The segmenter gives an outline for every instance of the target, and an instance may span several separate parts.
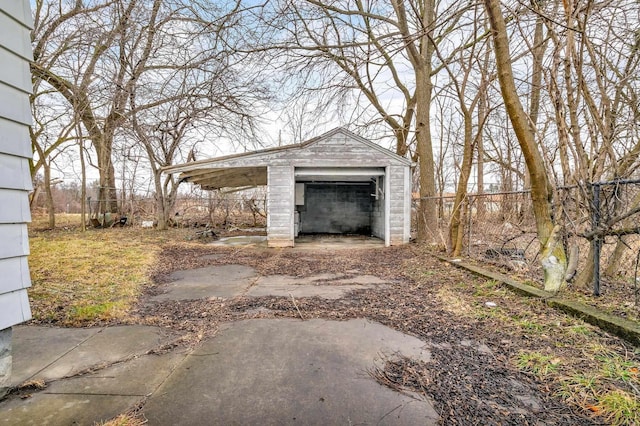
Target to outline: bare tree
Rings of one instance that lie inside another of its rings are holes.
[[[540,256],[544,274],[545,290],[557,292],[564,283],[567,266],[567,260],[561,237],[561,226],[555,223],[551,204],[552,190],[547,169],[541,152],[536,140],[533,127],[520,101],[513,76],[507,31],[499,0],[484,0],[492,31],[492,36],[500,86],[506,109],[524,156],[526,162],[531,183],[531,193],[537,233],[540,244]]]
[[[179,33],[173,27],[165,28],[164,22],[158,22],[158,28],[148,30],[154,32],[156,39],[153,43],[154,55],[143,69],[132,68],[128,73],[138,76],[129,93],[127,127],[144,148],[154,182],[158,229],[166,229],[175,201],[179,183],[173,175],[162,176],[162,168],[187,159],[189,153],[193,153],[196,144],[206,138],[211,142],[218,138],[245,140],[257,139],[256,132],[257,115],[260,110],[254,107],[268,100],[268,91],[262,86],[258,68],[253,66],[249,57],[239,54],[234,39],[234,32],[243,30],[238,10],[222,11],[201,10],[194,7],[181,14],[183,20]],[[176,52],[183,52],[173,62],[160,59],[164,56],[171,57]],[[198,49],[187,49],[196,44]]]
[[[131,78],[124,73],[123,65],[126,49],[125,34],[135,31],[131,24],[137,2],[105,1],[86,8],[82,1],[77,1],[64,11],[59,3],[41,1],[37,2],[32,37],[34,44],[34,60],[31,69],[36,84],[47,83],[62,95],[75,110],[96,150],[100,179],[100,212],[116,212],[115,177],[111,154],[113,137],[123,118],[126,95]],[[157,1],[153,8],[157,13],[158,5]]]
[[[638,156],[640,152],[638,102],[638,68],[640,64],[640,34],[636,28],[639,17],[637,2],[628,1],[596,3],[588,1],[562,2],[562,7],[556,6],[542,10],[553,48],[549,70],[549,94],[552,101],[555,125],[557,129],[559,152],[564,181],[569,184],[577,184],[632,177],[639,165]],[[583,191],[577,193],[586,214],[574,219],[578,233],[589,236],[592,243],[584,266],[576,279],[577,284],[585,286],[592,282],[594,271],[594,250],[619,223],[610,220],[606,227],[595,233],[583,229],[595,226],[590,222],[594,207],[591,190],[586,186]],[[621,258],[625,247],[624,236],[620,236],[607,270],[608,274],[615,274],[617,261]],[[624,212],[618,212],[617,217],[625,217]]]
[[[67,123],[68,111],[52,107],[43,98],[47,97],[47,93],[35,93],[30,96],[31,100],[33,123],[29,130],[32,147],[36,156],[35,160],[30,160],[31,177],[35,184],[35,188],[31,196],[31,207],[35,205],[40,193],[44,190],[48,215],[48,225],[51,229],[55,228],[55,208],[51,188],[55,183],[52,179],[51,173],[54,162],[70,145],[69,143],[75,139],[73,132],[73,121]],[[39,172],[42,172],[42,181],[38,181]]]
[[[262,20],[273,32],[275,41],[268,48],[285,52],[282,62],[287,72],[298,76],[306,90],[327,91],[345,96],[351,93],[358,93],[358,99],[367,106],[359,117],[369,123],[384,123],[390,130],[395,139],[396,153],[403,156],[408,155],[419,161],[419,173],[421,202],[418,217],[418,239],[423,242],[436,236],[437,220],[436,205],[428,198],[436,195],[434,154],[431,133],[431,105],[434,84],[432,78],[443,69],[434,54],[436,46],[449,37],[457,40],[459,34],[452,35],[461,26],[470,24],[462,19],[471,8],[468,4],[442,4],[434,0],[384,2],[380,1],[338,0],[323,2],[313,0],[301,1],[282,0],[275,3],[275,16],[270,15]],[[443,59],[454,55],[465,46],[443,49]],[[473,33],[471,44],[478,35]]]
[[[240,2],[221,4],[207,1],[167,0],[141,1],[107,0],[86,4],[80,1],[64,6],[52,1],[40,0],[36,8],[35,26],[32,36],[35,45],[32,69],[37,84],[49,86],[61,94],[75,112],[95,150],[100,179],[100,212],[116,212],[117,204],[113,146],[116,139],[123,137],[134,121],[139,124],[151,116],[144,112],[163,108],[167,111],[181,104],[184,97],[192,106],[195,98],[200,100],[195,110],[219,109],[248,119],[245,102],[240,109],[236,101],[244,97],[253,100],[259,99],[258,84],[242,85],[249,81],[241,77],[238,66],[232,67],[229,52],[234,50],[233,39],[222,39],[239,23]],[[238,120],[220,120],[214,127],[218,130],[238,124]],[[230,84],[232,79],[219,77],[222,70],[236,77],[237,84]],[[182,123],[186,111],[181,111],[174,119]],[[173,79],[180,81],[183,87],[176,91]],[[155,125],[166,125],[167,116]],[[244,122],[243,126],[250,128],[252,123]]]
[[[463,247],[464,225],[464,218],[467,211],[468,203],[467,195],[469,179],[471,175],[474,154],[483,130],[484,124],[487,115],[485,111],[482,121],[474,127],[475,112],[482,100],[486,99],[485,95],[491,78],[490,73],[488,56],[482,52],[487,50],[486,43],[480,43],[468,42],[468,48],[459,52],[455,61],[444,59],[439,49],[436,49],[436,54],[440,59],[449,77],[453,94],[457,102],[457,108],[463,123],[463,153],[459,169],[459,175],[449,228],[449,252],[456,257],[460,255]],[[473,21],[475,27],[470,31],[473,37],[478,33],[484,32],[484,26],[482,20],[483,12],[478,6]]]

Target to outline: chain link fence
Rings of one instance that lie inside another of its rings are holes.
[[[617,181],[589,183],[559,188],[554,195],[554,220],[562,226],[564,242],[568,252],[579,253],[579,261],[574,282],[591,288],[594,295],[600,295],[602,285],[626,292],[638,306],[640,278],[640,180],[615,180]],[[539,243],[536,232],[536,225],[529,191],[468,194],[463,204],[462,219],[465,227],[464,244],[464,255],[479,262],[494,264],[511,271],[522,273],[536,280],[543,275],[538,259]],[[454,194],[426,199],[437,204],[439,213],[439,233],[447,243],[448,228],[452,217],[455,198]]]

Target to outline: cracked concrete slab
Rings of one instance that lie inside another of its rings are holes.
[[[378,277],[371,275],[358,275],[356,276],[347,278],[343,278],[336,281],[337,283],[342,285],[347,284],[356,284],[364,286],[368,286],[383,285],[388,283]]]
[[[13,361],[11,382],[12,386],[16,386],[28,380],[89,338],[99,332],[103,328],[79,329],[72,329],[31,326],[18,326],[13,328]]]
[[[132,408],[150,396],[143,410],[151,425],[198,424],[436,424],[438,417],[430,402],[423,398],[404,395],[378,384],[367,371],[397,353],[428,361],[429,353],[424,342],[376,323],[361,319],[343,321],[278,319],[266,320],[255,319],[226,324],[216,336],[205,341],[192,353],[183,348],[161,355],[148,354],[150,350],[164,346],[177,338],[179,334],[162,328],[138,325],[82,329],[67,329],[40,327],[17,327],[14,337],[14,380],[16,385],[30,379],[46,379],[48,387],[23,400],[15,395],[1,403],[0,424],[91,424],[112,418]],[[253,268],[236,265],[222,265],[176,273],[155,301],[234,296],[250,294],[339,297],[351,289],[383,287],[389,284],[376,276],[323,274],[303,278],[282,276],[259,277]]]
[[[255,270],[251,267],[240,265],[220,265],[173,272],[170,276],[171,282],[162,285],[158,288],[162,293],[150,298],[151,301],[179,300],[190,300],[214,297],[231,298],[242,294],[256,276]]]
[[[296,424],[314,425],[341,424],[435,425],[438,417],[430,402],[418,396],[403,395],[379,384],[369,376],[368,370],[383,362],[382,355],[392,356],[397,353],[428,361],[429,355],[423,342],[377,323],[361,319],[346,321],[276,319],[272,320],[246,320],[226,325],[216,336],[204,342],[180,365],[144,406],[144,414],[150,425],[243,424],[281,425]]]
[[[0,424],[15,425],[51,425],[92,424],[115,417],[136,405],[157,388],[187,355],[186,350],[176,350],[160,355],[146,354],[151,350],[159,348],[175,340],[178,334],[158,327],[134,325],[87,329],[68,329],[24,326],[16,328],[14,335],[14,356],[18,361],[14,366],[14,381],[18,384],[28,379],[45,379],[48,383],[47,388],[24,399],[13,397],[3,401],[0,411]],[[86,372],[91,367],[93,371]]]
[[[109,367],[65,380],[52,383],[42,392],[53,394],[76,394],[81,393],[87,395],[141,396],[147,395],[153,392],[187,356],[188,350],[182,349],[160,355],[151,354],[140,356],[126,362],[118,363]]]
[[[91,425],[104,420],[108,420],[121,413],[125,412],[140,401],[141,397],[135,396],[88,395],[80,394],[59,395],[40,393],[36,393],[26,400],[16,399],[3,402],[2,409],[0,413],[0,424],[6,425],[43,426],[76,425]]]
[[[362,289],[373,288],[377,286],[384,286],[385,282],[376,277],[368,275],[364,275],[348,278],[340,278],[340,275],[332,274],[324,274],[308,277],[295,277],[280,275],[261,276],[256,280],[254,285],[247,291],[246,295],[255,297],[264,296],[277,296],[312,297],[316,296],[328,299],[338,299],[344,296],[347,292],[358,289]]]
[[[253,268],[241,265],[218,265],[194,269],[174,272],[170,277],[173,281],[159,287],[161,294],[151,297],[151,301],[158,302],[169,300],[184,300],[203,299],[217,297],[226,299],[242,295],[255,297],[266,296],[282,296],[287,297],[291,294],[295,297],[320,297],[330,299],[342,298],[347,292],[358,289],[382,288],[389,283],[375,276],[369,275],[358,275],[350,276],[339,274],[327,273],[306,277],[295,277],[283,275],[277,275],[259,276]]]
[[[12,382],[15,386],[29,379],[42,379],[49,381],[76,374],[81,371],[97,366],[111,363],[144,354],[150,350],[161,346],[175,339],[177,334],[158,327],[133,325],[86,329],[70,329],[39,327],[17,327],[14,333],[14,360]]]

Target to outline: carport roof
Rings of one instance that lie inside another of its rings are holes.
[[[182,172],[180,176],[180,181],[188,181],[199,185],[204,189],[236,188],[253,187],[259,186],[267,184],[267,166],[255,167],[239,167],[217,168],[202,167],[191,171]]]
[[[189,162],[183,164],[164,167],[161,171],[168,174],[180,173],[180,181],[187,181],[199,185],[204,189],[238,188],[253,187],[267,184],[267,168],[269,159],[281,152],[302,149],[319,141],[341,133],[391,157],[398,161],[407,165],[412,165],[411,161],[396,154],[345,129],[338,127],[324,134],[301,143],[224,156]],[[252,166],[246,166],[248,161]]]

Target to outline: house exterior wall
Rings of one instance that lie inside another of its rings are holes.
[[[26,257],[29,253],[26,223],[31,220],[28,202],[28,193],[32,188],[28,160],[31,155],[28,128],[31,122],[31,115],[28,96],[31,90],[31,81],[29,71],[29,62],[32,58],[29,32],[32,25],[29,2],[25,0],[4,2],[0,5],[0,86],[0,242],[0,308],[0,396],[7,390],[11,368],[11,327],[31,318],[26,289],[31,285]]]

